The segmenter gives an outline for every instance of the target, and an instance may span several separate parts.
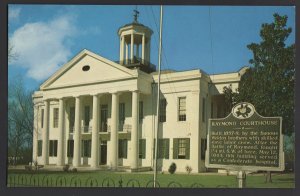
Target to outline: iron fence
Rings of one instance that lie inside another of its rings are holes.
[[[86,179],[82,179],[75,175],[63,176],[64,175],[54,176],[48,174],[42,175],[44,174],[10,174],[7,179],[7,186],[10,187],[113,187],[118,188],[127,187],[134,188],[132,187],[138,188],[143,187],[150,188],[154,188],[154,182],[157,188],[163,187],[170,188],[207,188],[203,184],[199,183],[194,183],[188,186],[187,186],[175,181],[170,181],[166,186],[162,186],[157,180],[156,182],[152,180],[142,182],[136,179],[131,179],[124,181],[121,176],[119,179],[115,179],[108,177],[101,179],[97,179],[93,177],[89,177]],[[214,187],[217,188],[229,188],[228,185],[218,185]],[[211,187],[209,188],[215,188]]]

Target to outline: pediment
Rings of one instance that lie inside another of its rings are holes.
[[[107,59],[98,55],[87,50],[83,50],[71,60],[63,66],[54,74],[46,81],[41,85],[41,90],[46,89],[83,85],[102,82],[106,82],[125,79],[132,78],[136,77],[136,70],[131,70],[121,65]]]

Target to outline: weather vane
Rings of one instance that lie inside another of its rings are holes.
[[[134,16],[133,14],[134,18],[134,22],[137,22],[137,19],[139,15],[139,11],[137,9],[137,5],[134,11]]]

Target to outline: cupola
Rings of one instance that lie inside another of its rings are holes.
[[[150,73],[155,71],[155,66],[150,63],[150,50],[151,36],[153,32],[150,28],[138,22],[138,18],[139,12],[136,10],[134,10],[134,21],[119,28],[118,33],[120,40],[120,59],[119,63],[124,66],[128,68],[136,68],[140,69],[145,72]]]

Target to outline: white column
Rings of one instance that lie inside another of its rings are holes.
[[[78,167],[80,165],[81,159],[80,149],[81,143],[81,99],[80,97],[76,97],[75,100],[75,114],[74,131],[74,136],[73,134],[74,142],[74,146],[73,161],[73,165],[74,167]]]
[[[37,156],[38,156],[37,152],[38,146],[38,127],[39,129],[38,124],[39,108],[39,107],[35,102],[34,105],[34,114],[33,131],[33,147],[32,162],[36,162],[37,160]]]
[[[44,116],[43,133],[42,151],[42,155],[43,165],[48,165],[49,163],[49,100],[45,100]]]
[[[93,95],[93,116],[92,135],[92,139],[91,159],[91,167],[93,168],[97,168],[99,165],[99,113],[100,101],[100,97],[97,95]]]
[[[126,46],[125,53],[125,57],[126,57],[125,61],[126,63],[124,64],[128,64],[128,57],[129,59],[128,54],[128,44],[126,42],[125,46],[126,44],[125,48]]]
[[[132,143],[131,150],[132,154],[131,158],[132,158],[131,168],[134,169],[138,168],[138,159],[139,161],[138,152],[138,143],[139,137],[138,137],[139,119],[138,113],[139,109],[139,92],[137,91],[133,91],[132,94],[132,122],[131,141],[131,145]]]
[[[120,63],[123,64],[124,58],[124,45],[125,39],[123,35],[121,38],[120,36]]]
[[[65,109],[64,105],[64,101],[61,97],[61,99],[59,99],[59,120],[58,125],[59,127],[58,132],[59,130],[58,138],[57,161],[57,165],[61,166],[65,165],[65,154],[64,147],[65,143],[64,138],[64,129],[65,131],[64,122],[64,113]]]
[[[112,95],[112,99],[111,116],[111,154],[111,165],[113,170],[116,170],[118,166],[118,123],[119,105],[119,94],[117,93],[113,93]]]
[[[142,61],[143,65],[144,64],[145,56],[145,34],[143,34],[142,39],[142,55],[141,53],[142,57],[141,55]]]
[[[130,52],[131,58],[130,56],[131,62],[132,64],[134,60],[134,35],[132,32],[131,37],[131,47]]]

